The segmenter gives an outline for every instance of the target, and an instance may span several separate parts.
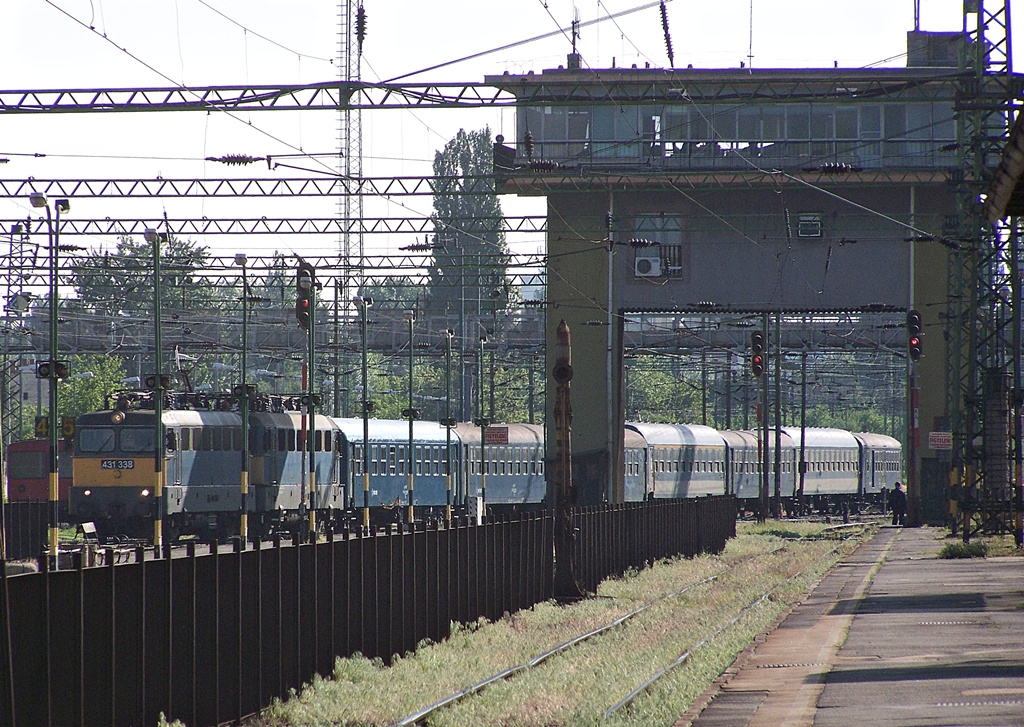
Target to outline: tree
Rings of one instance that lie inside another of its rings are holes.
[[[71,281],[80,304],[91,307],[98,313],[108,315],[125,314],[152,317],[153,293],[153,244],[146,241],[137,242],[130,236],[120,236],[114,253],[94,249],[79,258],[71,269]],[[209,255],[207,248],[171,235],[162,245],[161,254],[162,302],[166,309],[195,310],[207,311],[222,298],[213,284],[197,274],[206,267]]]
[[[83,413],[100,410],[106,407],[109,395],[126,387],[120,382],[126,376],[121,359],[105,355],[95,354],[76,355],[69,356],[68,363],[69,377],[61,380],[58,389],[58,410],[61,417],[77,417]]]
[[[433,261],[429,273],[428,312],[454,319],[463,315],[479,319],[492,316],[508,307],[511,293],[506,277],[509,257],[502,228],[502,212],[492,181],[482,181],[492,175],[493,146],[489,127],[476,131],[460,130],[435,157],[433,168],[435,179]],[[468,186],[491,191],[487,193],[466,194],[463,190]]]

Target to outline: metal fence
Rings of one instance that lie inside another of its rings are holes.
[[[279,543],[249,550],[214,548],[212,554],[146,560],[141,549],[133,563],[68,570],[0,577],[0,724],[22,727],[43,726],[156,725],[160,714],[200,727],[238,719],[254,713],[320,674],[331,674],[336,657],[360,653],[385,660],[412,650],[424,639],[440,640],[448,637],[450,623],[496,618],[551,598],[553,571],[553,518],[539,515],[481,525],[339,539],[295,546]],[[577,570],[584,588],[591,589],[603,578],[666,556],[720,550],[734,530],[734,505],[731,496],[597,508],[578,513]]]
[[[40,559],[47,546],[47,534],[49,523],[49,502],[15,502],[3,504],[3,530],[6,546],[6,559],[13,560]]]

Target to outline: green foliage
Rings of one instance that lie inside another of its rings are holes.
[[[629,421],[659,422],[700,422],[702,417],[699,387],[691,378],[693,371],[684,373],[677,360],[648,357],[637,359],[629,364],[626,383],[626,416]]]
[[[883,413],[876,407],[855,408],[851,407],[841,407],[831,408],[823,405],[819,405],[807,410],[807,427],[829,427],[848,430],[854,432],[886,432],[888,428]]]
[[[107,315],[123,314],[151,318],[153,311],[153,245],[145,240],[138,241],[127,235],[119,238],[116,249],[113,253],[94,249],[76,259],[70,276],[79,304]],[[211,283],[197,274],[206,267],[209,255],[207,248],[198,246],[192,242],[171,236],[161,247],[161,286],[162,303],[167,311],[175,309],[207,310],[224,301],[223,297]]]
[[[988,550],[985,541],[976,541],[970,543],[956,542],[945,544],[937,556],[942,559],[959,559],[985,557]]]
[[[429,278],[428,311],[453,316],[468,315],[478,319],[506,309],[514,296],[507,283],[505,275],[509,260],[502,227],[500,204],[496,194],[464,194],[463,189],[468,185],[478,190],[483,186],[493,191],[493,181],[481,181],[491,176],[493,151],[490,128],[468,132],[461,129],[442,151],[436,153],[433,167],[435,178],[434,214],[435,244]]]
[[[120,382],[126,375],[121,358],[98,354],[76,355],[69,356],[69,377],[60,381],[58,385],[58,409],[61,417],[76,417],[83,413],[103,409],[106,404],[106,397],[114,392],[126,388]]]

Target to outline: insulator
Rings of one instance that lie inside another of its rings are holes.
[[[364,8],[361,4],[357,9],[355,23],[355,30],[359,54],[361,54],[364,40],[366,35],[367,25],[366,13]]]
[[[265,157],[255,157],[243,154],[231,154],[218,157],[206,157],[206,161],[212,161],[224,163],[231,166],[237,165],[238,166],[247,165],[259,161],[263,161]]]
[[[543,172],[548,171],[552,171],[558,168],[560,166],[557,162],[545,160],[536,160],[530,162],[530,169],[533,171]]]
[[[674,67],[674,54],[669,29],[666,4],[663,0],[660,5],[661,18],[666,46],[670,67]]]
[[[523,141],[524,150],[528,159],[532,159],[534,147],[534,143],[532,134],[528,129],[525,133]]]

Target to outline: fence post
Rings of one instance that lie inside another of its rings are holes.
[[[15,725],[14,680],[12,646],[10,635],[10,625],[9,594],[6,568],[6,560],[0,559],[0,723],[11,725]]]

